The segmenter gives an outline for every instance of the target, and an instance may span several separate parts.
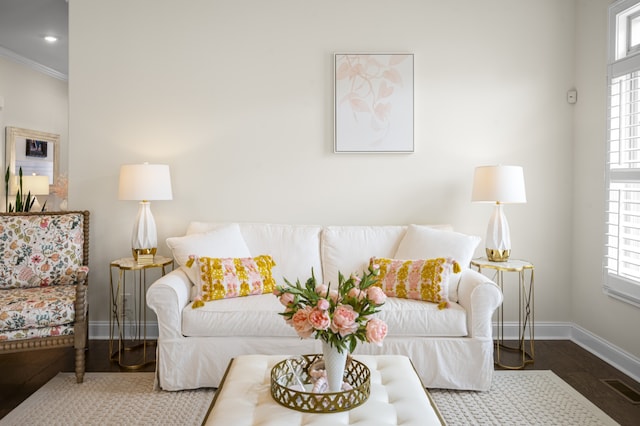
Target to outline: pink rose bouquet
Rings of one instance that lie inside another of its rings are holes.
[[[301,338],[308,338],[314,335],[316,339],[324,340],[337,348],[339,352],[346,350],[353,353],[359,341],[381,345],[387,333],[386,322],[372,317],[386,301],[386,295],[377,284],[379,271],[378,265],[372,264],[367,271],[363,272],[361,277],[353,274],[347,279],[339,272],[337,289],[332,289],[330,285],[318,284],[312,269],[312,276],[303,285],[298,279],[294,285],[285,279],[286,286],[275,286],[274,293],[285,307],[285,311],[280,314],[296,331]]]

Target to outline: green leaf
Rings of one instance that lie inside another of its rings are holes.
[[[8,165],[6,170],[5,177],[5,210],[9,212],[9,202],[8,193],[10,174],[10,170]]]

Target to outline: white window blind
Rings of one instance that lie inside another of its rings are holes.
[[[606,230],[604,262],[604,291],[610,295],[640,307],[640,0],[622,0],[611,5],[609,11],[609,54],[608,69],[609,91],[607,152],[606,161]]]

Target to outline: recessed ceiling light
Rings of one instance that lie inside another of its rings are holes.
[[[57,41],[58,39],[57,37],[53,36],[46,36],[45,35],[44,40],[50,43],[53,43]]]

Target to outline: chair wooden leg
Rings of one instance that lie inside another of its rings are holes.
[[[85,370],[85,348],[75,348],[75,371],[77,383],[83,383],[83,381]]]

